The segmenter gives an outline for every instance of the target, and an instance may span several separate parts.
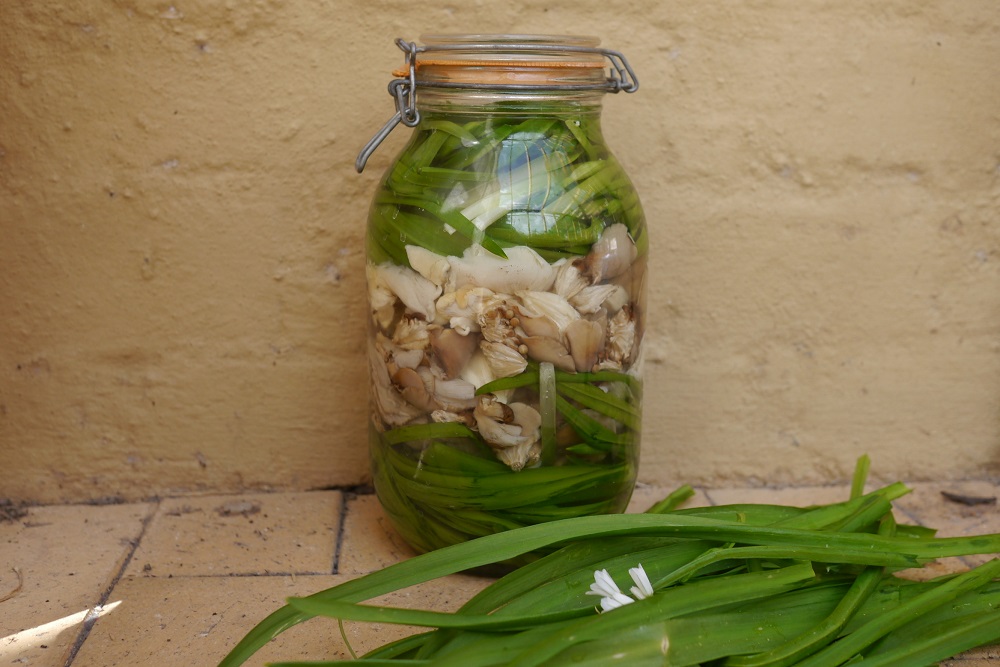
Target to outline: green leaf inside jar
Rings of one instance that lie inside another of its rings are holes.
[[[390,264],[415,270],[407,248],[413,245],[441,258],[464,258],[474,247],[505,260],[510,252],[527,249],[552,267],[584,263],[610,227],[624,228],[634,251],[626,278],[617,278],[625,303],[601,304],[604,313],[582,311],[577,317],[598,320],[605,337],[593,368],[581,366],[588,355],[570,356],[570,342],[562,328],[558,337],[566,353],[557,360],[541,359],[520,340],[501,341],[526,358],[520,371],[477,380],[473,401],[492,400],[500,428],[523,425],[512,417],[510,407],[522,405],[520,414],[538,413],[541,424],[537,447],[524,454],[505,456],[508,450],[482,431],[478,403],[433,411],[435,394],[404,424],[374,418],[371,447],[375,486],[397,528],[421,551],[519,526],[582,515],[624,511],[635,479],[641,420],[641,384],[635,363],[639,343],[609,362],[605,355],[612,317],[626,306],[639,342],[642,333],[642,281],[647,243],[641,206],[629,179],[602,142],[597,114],[553,107],[537,118],[514,111],[491,115],[426,113],[407,147],[384,176],[369,217],[368,260],[371,266]],[[415,315],[400,305],[373,324],[386,339],[396,341],[399,324]],[[436,384],[425,368],[445,367],[430,346],[416,369],[429,389]],[[471,319],[462,335],[476,338],[481,349],[486,338]],[[459,328],[454,320],[439,318],[428,326],[436,331]],[[511,304],[515,320],[527,310],[512,289]],[[614,285],[595,270],[586,287]],[[407,369],[409,397],[422,391]],[[472,283],[442,286],[439,293],[471,287]],[[386,358],[394,379],[395,360]],[[539,375],[539,362],[551,370]],[[404,394],[401,383],[389,389]]]

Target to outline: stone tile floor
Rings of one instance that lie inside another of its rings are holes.
[[[257,622],[293,595],[305,595],[407,558],[413,554],[389,528],[374,497],[338,491],[187,496],[133,504],[29,507],[23,516],[7,514],[0,527],[0,666],[75,667],[214,665]],[[966,505],[944,499],[942,491],[978,497],[997,497],[998,486],[987,482],[913,483],[914,493],[896,502],[901,521],[938,527],[940,536],[1000,532],[1000,512],[995,504]],[[297,626],[268,645],[248,664],[261,666],[269,661],[342,658],[349,654],[334,624],[319,619]],[[801,487],[780,489],[741,488],[701,489],[689,505],[740,502],[772,502],[799,506],[844,499],[848,491],[843,487]],[[490,580],[457,574],[442,582],[419,586],[378,600],[390,604],[452,611]],[[359,624],[346,627],[354,649],[361,652],[408,633],[405,628]],[[1000,666],[1000,646],[975,651],[947,663],[955,667]],[[629,511],[641,511],[665,495],[668,489],[640,485]],[[935,573],[968,566],[969,558],[934,564]]]

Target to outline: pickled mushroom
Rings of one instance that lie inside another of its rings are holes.
[[[570,298],[569,302],[580,312],[586,314],[596,313],[603,305],[614,297],[620,298],[623,293],[627,303],[627,294],[624,289],[617,285],[611,284],[604,284],[586,287]],[[618,303],[617,308],[610,304],[608,310],[615,312],[624,304]]]
[[[420,246],[412,245],[406,245],[405,249],[410,266],[423,277],[439,287],[443,287],[450,271],[450,264],[447,257],[435,253]]]
[[[579,267],[573,262],[564,262],[558,269],[554,285],[555,292],[567,300],[571,299],[585,287],[590,285],[589,279],[582,274]]]
[[[447,378],[458,378],[477,349],[477,341],[475,337],[461,334],[453,329],[435,330],[430,339],[431,347],[436,358],[440,362]]]
[[[485,340],[480,343],[480,347],[486,359],[496,378],[512,377],[519,374],[527,368],[527,360],[515,349],[506,345]]]
[[[368,300],[374,322],[383,330],[388,330],[395,316],[395,307],[397,300],[395,296],[378,278],[378,272],[375,266],[369,265],[366,268]]]
[[[564,332],[569,323],[580,318],[580,313],[563,297],[555,293],[534,291],[519,291],[517,295],[521,302],[520,313],[526,317],[536,317],[545,316],[555,323],[560,332]]]
[[[609,361],[616,363],[619,367],[629,361],[636,338],[635,333],[635,324],[632,309],[625,307],[609,322],[609,334],[607,356]]]
[[[597,363],[600,355],[604,351],[605,331],[599,322],[581,319],[574,322],[567,328],[566,335],[569,347],[569,352],[574,364],[575,370],[579,372],[590,372]]]
[[[404,350],[425,350],[430,343],[430,332],[427,322],[420,319],[404,317],[398,323],[392,337],[393,344]]]
[[[400,368],[392,377],[393,383],[397,386],[403,399],[423,412],[431,412],[441,407],[427,390],[424,382],[418,372],[409,368]]]
[[[444,290],[453,291],[463,286],[472,286],[485,287],[497,292],[513,293],[522,290],[548,290],[555,280],[556,270],[532,248],[525,246],[518,246],[505,249],[506,260],[486,250],[480,245],[476,244],[466,249],[462,257],[447,257],[451,268]]]
[[[406,424],[423,414],[421,410],[408,403],[393,386],[385,361],[374,344],[369,344],[369,361],[370,375],[372,379],[371,388],[373,401],[377,414],[381,423],[376,422],[376,427],[383,431],[383,425],[398,426]]]
[[[437,317],[437,323],[449,326],[458,333],[464,336],[480,330],[480,326],[477,320],[478,316],[485,309],[485,304],[492,301],[495,296],[493,291],[484,287],[465,286],[453,291],[446,292],[436,301]]]
[[[415,271],[409,268],[389,263],[385,263],[372,267],[368,274],[369,278],[369,294],[374,290],[377,297],[380,289],[387,290],[393,294],[412,312],[418,314],[428,321],[433,321],[435,317],[435,301],[441,293],[441,288],[425,278]]]
[[[557,324],[550,318],[544,315],[533,317],[526,316],[522,314],[518,319],[520,328],[528,336],[542,336],[552,338],[558,340],[561,338],[561,333]]]
[[[476,423],[481,436],[495,450],[497,457],[514,470],[520,470],[530,463],[537,461],[540,452],[539,447],[541,417],[537,410],[523,403],[502,404],[491,395],[480,396],[474,412]]]
[[[521,339],[527,348],[527,353],[530,358],[540,362],[550,362],[557,368],[569,372],[574,372],[576,368],[574,361],[566,347],[560,341],[544,336],[528,336]]]
[[[628,229],[624,224],[616,223],[605,228],[597,242],[592,246],[587,256],[581,261],[582,272],[591,277],[591,284],[595,284],[612,279],[628,270],[637,257],[638,253],[635,243],[629,234]]]
[[[516,347],[519,343],[513,322],[515,311],[508,301],[512,297],[497,296],[485,303],[476,320],[484,338],[488,341]]]
[[[432,368],[422,367],[417,369],[427,391],[439,405],[443,409],[456,412],[474,408],[476,402],[475,387],[471,382],[458,378],[449,380],[438,376]]]

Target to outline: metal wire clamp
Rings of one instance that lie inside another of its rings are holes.
[[[370,156],[399,123],[413,128],[419,123],[421,116],[416,104],[416,71],[418,54],[436,51],[543,51],[569,53],[599,54],[607,58],[611,66],[607,78],[600,84],[488,84],[441,82],[423,82],[420,86],[444,88],[485,89],[504,91],[580,90],[600,90],[611,93],[625,92],[633,93],[640,87],[634,71],[622,53],[609,49],[552,44],[505,43],[451,44],[420,46],[398,37],[394,42],[406,55],[407,76],[395,79],[388,84],[388,92],[394,101],[396,113],[364,146],[356,159],[355,166],[358,173],[362,172]]]

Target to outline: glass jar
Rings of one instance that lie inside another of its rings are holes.
[[[471,35],[422,37],[423,46],[396,40],[406,54],[406,66],[389,87],[399,111],[359,156],[358,171],[379,142],[399,122],[415,127],[412,138],[385,173],[371,206],[366,239],[369,308],[370,448],[374,486],[382,506],[403,538],[418,551],[427,551],[499,531],[552,520],[625,510],[635,484],[639,453],[642,388],[640,374],[648,239],[639,197],[601,135],[600,116],[603,93],[637,88],[634,74],[619,53],[600,49],[593,38]]]

